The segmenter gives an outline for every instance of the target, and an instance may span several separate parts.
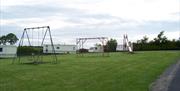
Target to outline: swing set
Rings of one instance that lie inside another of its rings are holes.
[[[54,46],[51,33],[50,28],[49,26],[43,26],[41,27],[36,27],[28,28],[24,28],[24,30],[19,43],[18,48],[17,55],[17,59],[16,57],[14,58],[12,63],[15,63],[16,60],[18,60],[18,63],[25,63],[21,61],[23,59],[20,57],[23,57],[25,52],[24,52],[23,48],[27,48],[32,49],[28,54],[28,56],[26,56],[26,60],[30,61],[32,61],[27,63],[37,64],[44,63],[43,60],[43,46],[45,41],[47,41],[46,38],[47,34],[49,34],[49,38],[52,48],[52,52],[53,52],[51,56],[52,56],[51,62],[53,63],[57,63],[57,57],[56,55]],[[35,50],[37,51],[34,51]]]
[[[102,48],[102,52],[95,53],[97,54],[101,53],[103,57],[104,56],[109,56],[109,53],[107,52],[105,52],[105,44],[107,43],[108,39],[108,37],[93,37],[91,38],[77,38],[76,40],[76,44],[78,48],[78,51],[76,53],[80,55],[80,53],[82,57],[83,55],[84,54],[79,51],[82,49],[84,49],[84,44],[89,40],[99,40],[101,44]]]

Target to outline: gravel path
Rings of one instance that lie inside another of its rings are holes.
[[[177,62],[177,63],[172,65],[168,68],[166,70],[159,78],[160,79],[158,79],[153,83],[152,83],[150,87],[150,91],[180,91],[178,87],[175,86],[180,86],[180,84],[178,83],[180,80],[180,76],[177,75],[180,75],[180,60],[178,61]]]
[[[180,91],[180,66],[175,76],[169,86],[168,91]]]

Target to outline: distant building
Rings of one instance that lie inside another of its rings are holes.
[[[17,46],[13,45],[0,45],[0,58],[7,58],[16,57],[17,50]]]
[[[98,46],[94,47],[90,47],[88,51],[91,52],[104,52],[103,46]]]
[[[55,53],[76,53],[77,47],[76,45],[67,45],[55,44],[54,46],[55,50]],[[44,46],[43,44],[43,53],[53,53],[52,48],[53,47],[49,44],[45,44]]]

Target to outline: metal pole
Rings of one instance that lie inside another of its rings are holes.
[[[51,44],[53,51],[55,59],[55,63],[57,63],[57,57],[55,51],[54,45],[52,39],[50,28],[49,26],[48,29],[50,37]]]

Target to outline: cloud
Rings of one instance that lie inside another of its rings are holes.
[[[140,39],[145,35],[146,35],[152,39],[157,36],[158,33],[163,30],[165,31],[165,34],[169,39],[178,38],[179,34],[178,32],[179,30],[179,22],[170,22],[166,21],[158,22],[153,21],[149,22],[150,21],[142,23],[138,26],[128,26],[130,27],[121,26],[120,22],[119,24],[118,24],[114,22],[114,24],[104,24],[94,27],[94,25],[83,25],[79,26],[63,27],[55,29],[52,28],[51,30],[53,38],[55,43],[62,43],[71,44],[75,44],[75,39],[81,37],[106,37],[113,38],[117,39],[119,43],[122,43],[123,34],[126,34],[126,32],[129,36],[129,40],[134,41],[138,40],[136,39]],[[11,25],[7,24],[9,25],[2,25],[0,26],[1,30],[1,34],[6,34],[10,32],[12,32],[16,34],[20,39],[24,27],[21,27],[17,25]]]
[[[57,16],[58,14],[60,15],[62,13],[72,13],[76,10],[72,9],[63,7],[48,6],[42,5],[19,5],[17,6],[12,6],[8,7],[5,9],[1,9],[0,14],[1,12],[1,17],[4,19],[11,19],[26,18],[40,18],[52,16]]]
[[[34,6],[35,8],[32,7],[32,10],[37,9],[35,10],[40,10],[42,6],[43,7],[46,6],[47,8],[45,9],[53,9],[51,10],[55,9],[53,7],[65,7],[76,10],[80,10],[85,11],[90,13],[88,14],[96,14],[101,13],[108,14],[126,19],[131,19],[140,21],[145,20],[175,20],[179,17],[176,15],[171,14],[179,11],[179,0],[135,0],[137,1],[131,0],[88,0],[70,0],[72,1],[66,0],[42,0],[44,1],[38,0],[40,1],[34,0],[18,0],[14,1],[10,0],[1,0],[2,5],[6,10],[6,7],[21,6]],[[70,13],[70,15],[73,15],[75,13]],[[50,5],[54,6],[52,7],[50,7],[48,6]],[[43,12],[44,8],[42,11]]]
[[[137,26],[121,26],[121,23],[115,23],[105,25],[103,24],[96,27],[93,26],[95,25],[84,25],[77,27],[69,27],[63,28],[59,30],[55,30],[53,31],[57,33],[53,36],[65,37],[64,36],[73,38],[82,37],[96,37],[100,36],[111,37],[117,37],[115,38],[122,36],[122,35],[127,33],[127,34],[132,37],[129,39],[137,40],[137,37],[135,36],[144,35],[148,35],[153,34],[157,35],[160,31],[171,32],[175,31],[175,32],[179,31],[179,22],[176,21],[176,22],[163,21],[159,22],[152,21],[148,21],[141,24]],[[174,37],[170,36],[171,40],[173,38],[175,38],[179,35],[177,34],[175,34]]]
[[[24,27],[32,27],[49,25],[51,28],[53,37],[60,43],[66,42],[70,43],[74,42],[75,38],[80,37],[95,37],[102,36],[116,38],[121,41],[123,34],[127,33],[130,37],[129,39],[134,41],[140,38],[145,35],[152,37],[158,34],[162,30],[166,31],[169,38],[178,38],[179,33],[176,33],[180,30],[179,13],[180,15],[179,8],[179,0],[135,0],[137,1],[131,0],[74,0],[68,1],[70,0],[38,0],[40,1],[34,0],[0,0],[1,2],[0,7],[1,5],[0,12],[1,17],[0,22],[1,34],[5,34],[9,32],[14,32],[20,37]],[[169,35],[174,33],[174,36]]]
[[[100,26],[104,24],[109,24],[113,22],[119,22],[124,23],[122,22],[127,22],[127,20],[124,20],[118,17],[112,16],[108,14],[89,14],[88,12],[77,9],[70,8],[61,6],[60,7],[48,6],[33,5],[29,6],[22,5],[20,6],[11,6],[9,7],[5,10],[1,10],[2,19],[2,23],[0,24],[14,23],[18,24],[23,27],[41,26],[45,25],[49,25],[56,29],[57,28],[75,26],[80,25],[78,26],[85,25],[95,26]]]
[[[17,25],[13,25],[12,23],[12,25],[8,24],[9,25],[0,25],[0,36],[3,35],[5,35],[9,33],[13,33],[17,35],[18,37],[19,39],[22,33],[22,30],[23,28]]]
[[[101,3],[97,3],[92,5],[84,5],[82,4],[77,6],[77,8],[85,7],[83,8],[86,10],[87,10],[92,13],[108,13],[114,16],[123,17],[121,18],[127,19],[131,19],[139,21],[146,20],[175,20],[179,17],[172,15],[171,14],[171,13],[179,11],[179,1],[177,0],[159,0],[148,2],[147,1],[149,0],[117,0],[103,0],[105,1]]]

